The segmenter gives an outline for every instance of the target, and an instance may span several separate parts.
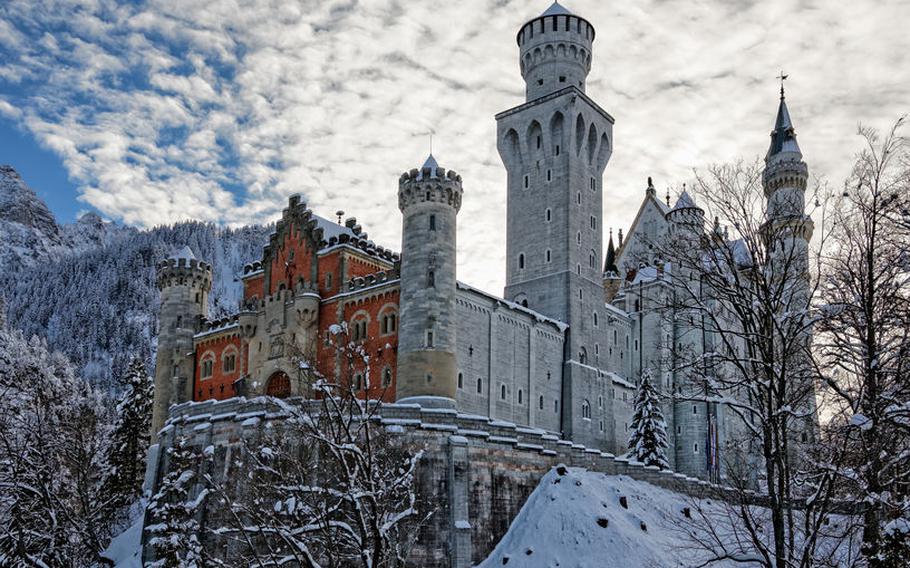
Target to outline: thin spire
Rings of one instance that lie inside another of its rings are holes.
[[[782,69],[778,77],[777,77],[780,81],[780,100],[783,101],[785,97],[784,82],[788,77],[788,75],[783,73],[785,72]]]
[[[612,232],[612,228],[610,228],[609,235],[608,247],[604,267],[604,273],[618,273],[618,269],[615,264],[616,256]]]
[[[770,160],[775,155],[786,153],[796,154],[801,156],[801,152],[797,143],[796,136],[784,94],[784,90],[783,81],[789,76],[782,73],[779,77],[781,84],[781,95],[774,129],[771,134],[771,143],[768,152],[766,156],[766,160]]]

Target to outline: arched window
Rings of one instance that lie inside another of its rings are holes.
[[[586,347],[581,347],[579,351],[579,362],[582,364],[587,364],[587,352],[585,348]]]
[[[539,410],[543,410],[544,406],[544,399],[543,395],[540,395],[539,398]]]
[[[434,231],[436,231],[436,218],[435,214],[430,214],[429,217],[429,230]]]
[[[477,378],[476,385],[476,392],[479,394],[483,393],[482,392],[482,378]]]
[[[505,400],[506,396],[506,387],[503,383],[501,386],[501,399],[504,400]]]
[[[547,249],[545,252],[545,259],[547,263],[550,263],[552,259],[552,254],[550,249]]]
[[[554,413],[557,413],[558,415],[559,409],[559,402],[557,398],[555,401],[554,399]]]
[[[430,287],[435,287],[435,273],[433,270],[429,270],[427,274],[427,286]]]
[[[278,371],[269,378],[266,385],[266,395],[278,398],[285,398],[289,397],[291,393],[290,382],[288,377],[284,372]]]
[[[203,356],[201,364],[201,370],[200,375],[202,379],[207,379],[213,377],[213,372],[215,356],[210,352]]]
[[[524,269],[525,267],[525,258],[523,253],[520,253],[518,257],[518,268],[520,269]]]
[[[353,377],[352,386],[354,391],[358,391],[364,388],[364,377],[362,373],[355,373]]]
[[[591,419],[591,411],[590,404],[587,400],[583,400],[582,405],[582,419]]]
[[[380,317],[381,327],[381,333],[384,335],[394,334],[397,330],[397,313],[393,310],[384,311]]]
[[[391,386],[392,378],[392,371],[390,367],[384,367],[382,374],[382,387],[385,388]]]
[[[360,317],[351,322],[350,327],[353,341],[361,341],[367,339],[367,322],[366,318]]]
[[[463,389],[463,373],[459,372],[458,374],[457,381],[457,385],[459,389]]]
[[[594,327],[598,327],[598,314],[595,310],[595,312],[593,312],[593,325]]]
[[[552,212],[550,208],[547,208],[545,212],[545,221],[549,223],[552,219]]]
[[[237,357],[235,349],[224,353],[222,357],[222,362],[223,372],[227,374],[235,372],[236,368],[236,359]]]
[[[519,405],[523,404],[523,393],[522,389],[518,389],[518,394],[517,392],[518,403]]]

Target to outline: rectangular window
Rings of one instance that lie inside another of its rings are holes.
[[[429,230],[434,231],[436,230],[436,218],[435,214],[431,214],[430,216],[429,214]]]
[[[528,189],[529,187],[529,175],[525,174],[523,178],[523,185],[525,189]]]
[[[550,182],[552,179],[552,173],[550,169],[548,169],[547,172],[547,182]]]
[[[431,331],[427,331],[426,334],[426,347],[430,348],[434,347],[434,339],[433,332]]]
[[[325,279],[325,287],[330,289],[332,286],[333,279],[333,275],[331,272],[326,274]]]

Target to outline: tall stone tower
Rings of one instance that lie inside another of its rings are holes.
[[[599,330],[604,320],[604,291],[602,275],[602,237],[603,171],[611,155],[613,118],[585,95],[585,80],[591,67],[591,48],[596,33],[590,23],[555,3],[541,15],[524,24],[517,35],[521,72],[526,84],[527,102],[497,115],[497,146],[507,171],[507,260],[505,297],[570,325],[567,340],[562,414],[564,431],[571,436],[576,426],[574,402],[581,400],[576,387],[596,374]]]
[[[192,400],[194,375],[193,338],[200,319],[207,317],[208,297],[212,283],[212,269],[210,265],[196,259],[188,246],[157,265],[157,284],[160,291],[160,306],[158,346],[155,371],[154,397],[152,427],[152,442],[156,441],[158,431],[163,427],[170,405]]]
[[[775,278],[785,284],[781,298],[782,311],[797,313],[808,307],[811,292],[809,282],[809,245],[814,229],[814,223],[805,211],[805,195],[808,177],[808,169],[798,145],[782,85],[778,111],[774,129],[771,134],[771,143],[765,159],[766,165],[763,174],[763,189],[767,200],[765,230],[772,240],[771,267]],[[805,424],[801,437],[802,441],[809,441],[815,436],[816,424],[816,405],[810,365],[801,352],[796,352],[796,359],[803,362],[793,369],[798,379],[803,381],[806,408],[801,409],[811,417]],[[811,328],[806,326],[801,341],[781,348],[791,350],[807,349],[811,338]]]
[[[431,154],[420,170],[414,169],[402,175],[399,182],[399,207],[403,215],[401,259],[400,320],[398,345],[397,384],[396,400],[419,403],[425,406],[454,408],[456,392],[456,337],[455,304],[456,282],[456,217],[462,201],[462,179],[456,172],[439,167]]]

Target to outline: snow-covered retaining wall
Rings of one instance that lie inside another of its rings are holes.
[[[412,549],[410,561],[413,566],[466,568],[485,559],[503,536],[527,499],[547,472],[559,463],[612,475],[623,475],[696,498],[736,499],[732,490],[679,474],[646,466],[562,439],[556,434],[479,416],[460,414],[453,410],[423,408],[417,405],[385,404],[381,409],[382,421],[416,448],[424,449],[417,478],[419,495],[439,508],[421,529],[417,545]],[[153,454],[158,462],[150,465],[156,485],[166,472],[165,448],[182,437],[201,451],[210,446],[231,446],[252,435],[270,421],[281,421],[283,414],[277,405],[266,398],[235,399],[182,404],[171,408],[169,419],[161,434],[162,451]]]

